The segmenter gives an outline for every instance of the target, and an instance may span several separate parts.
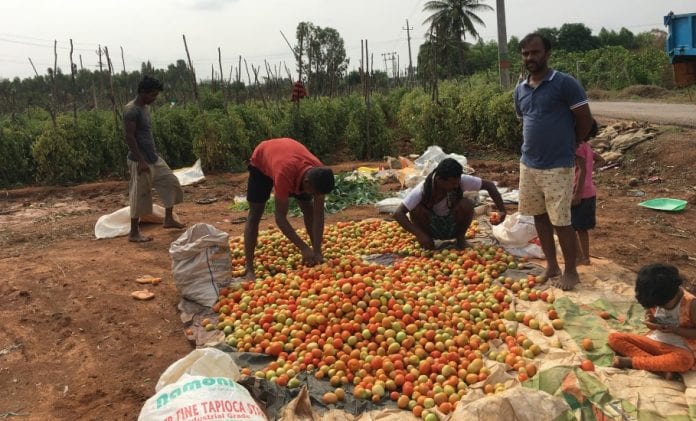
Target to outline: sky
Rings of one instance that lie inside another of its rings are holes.
[[[116,71],[122,71],[121,48],[124,52],[125,68],[130,71],[139,69],[142,62],[148,59],[158,69],[186,57],[182,37],[185,33],[193,63],[199,78],[210,78],[212,64],[218,69],[218,46],[221,50],[223,70],[227,74],[232,66],[236,66],[240,55],[250,63],[263,66],[265,59],[272,67],[286,65],[295,72],[294,58],[280,31],[294,44],[297,24],[302,21],[336,29],[344,40],[350,69],[358,68],[361,54],[361,41],[367,39],[375,70],[385,70],[384,54],[396,53],[400,69],[407,68],[409,55],[406,26],[407,19],[411,28],[411,48],[414,66],[419,45],[423,42],[427,29],[423,7],[426,0],[101,0],[1,0],[0,5],[0,78],[31,77],[34,73],[27,58],[31,58],[40,74],[53,65],[53,42],[58,41],[58,67],[68,73],[70,38],[74,45],[74,61],[79,66],[79,55],[85,68],[98,68],[97,45],[107,46]],[[565,23],[585,23],[596,35],[602,27],[617,30],[624,26],[636,34],[655,28],[664,29],[662,17],[672,10],[675,14],[696,13],[696,0],[505,0],[507,35],[520,37],[540,27],[559,27]],[[479,13],[486,26],[477,28],[484,41],[497,40],[496,11]],[[482,0],[494,8],[496,0]],[[391,71],[392,61],[386,67]]]

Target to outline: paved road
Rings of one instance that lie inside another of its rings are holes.
[[[696,105],[688,104],[678,104],[627,102],[598,102],[592,101],[590,105],[592,113],[597,116],[621,119],[627,119],[641,121],[646,121],[656,124],[670,124],[683,126],[696,127]]]

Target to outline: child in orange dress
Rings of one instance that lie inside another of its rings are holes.
[[[609,346],[620,355],[615,357],[612,366],[619,368],[635,368],[663,374],[670,379],[674,373],[681,373],[694,369],[696,344],[696,298],[681,286],[683,281],[676,267],[666,264],[657,263],[643,266],[638,273],[635,287],[636,299],[647,311],[644,323],[651,331],[646,335],[614,332],[609,335],[608,342]]]

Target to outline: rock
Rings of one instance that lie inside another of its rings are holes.
[[[635,178],[631,178],[628,182],[628,185],[631,187],[635,187],[639,185],[640,184],[640,180],[634,177]]]
[[[133,291],[130,296],[138,300],[149,300],[155,297],[155,294],[150,291],[146,289],[144,290]]]

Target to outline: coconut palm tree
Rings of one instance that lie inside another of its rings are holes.
[[[449,61],[446,57],[453,55],[458,58],[460,73],[463,67],[465,45],[464,41],[467,33],[476,39],[480,37],[475,25],[485,26],[484,22],[476,13],[495,9],[479,0],[431,0],[424,4],[423,11],[432,13],[423,23],[429,25],[428,32],[431,41],[436,43],[440,58],[438,62]]]
[[[485,26],[485,24],[476,13],[483,11],[490,11],[495,10],[489,5],[484,3],[480,0],[430,0],[424,6],[424,11],[433,13],[423,22],[429,24],[432,29],[447,31],[448,38],[456,40],[464,40],[467,33],[476,38],[480,38],[475,26],[475,24]]]

